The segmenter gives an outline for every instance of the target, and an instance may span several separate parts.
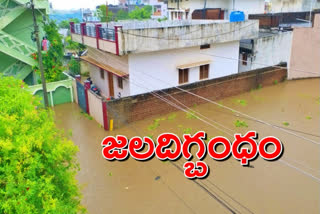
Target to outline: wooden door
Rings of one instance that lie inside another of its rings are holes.
[[[109,89],[110,97],[114,97],[114,87],[113,78],[113,74],[109,72],[108,73],[108,79]]]

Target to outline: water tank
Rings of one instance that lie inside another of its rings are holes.
[[[245,16],[244,12],[240,11],[233,11],[232,13],[231,11],[230,18],[230,22],[238,22],[245,21]]]

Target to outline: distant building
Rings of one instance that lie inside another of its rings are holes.
[[[36,83],[36,77],[31,67],[37,65],[36,59],[31,58],[31,54],[37,51],[36,44],[32,39],[35,35],[32,35],[33,29],[33,18],[31,9],[25,6],[25,1],[19,0],[9,0],[0,2],[0,6],[1,10],[0,15],[0,72],[5,75],[13,76],[22,80],[31,85]],[[49,12],[49,4],[47,0],[35,0],[36,16],[40,29],[40,39],[44,36],[42,21],[44,16]]]
[[[218,19],[228,19],[231,12],[234,11],[244,11],[245,15],[259,13],[264,13],[265,7],[265,0],[207,0],[205,5],[205,0],[177,0],[179,1],[173,0],[168,0],[169,20],[175,20],[192,19],[192,16],[195,10],[204,9],[204,8],[211,9],[218,9],[221,14]]]
[[[128,7],[128,10],[129,12],[135,9],[135,7],[142,7],[146,5],[148,5],[152,6],[153,13],[152,14],[152,18],[155,19],[168,17],[168,7],[166,2],[162,0],[120,0],[118,5],[124,7],[122,6]]]
[[[90,77],[95,85],[101,89],[103,96],[117,98],[146,93],[153,91],[225,76],[238,73],[238,63],[240,40],[258,37],[258,21],[254,20],[232,23],[226,20],[222,21],[208,20],[186,20],[184,21],[140,21],[114,22],[97,25],[88,23],[78,24],[71,24],[72,34],[72,40],[88,45],[88,54],[81,59],[89,64]]]
[[[318,0],[273,0],[269,0],[270,9],[269,11],[270,13],[289,12],[296,12],[309,11],[315,9],[320,9],[320,1]]]

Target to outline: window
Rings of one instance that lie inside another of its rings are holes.
[[[243,53],[242,56],[242,65],[247,65],[247,53]]]
[[[105,73],[103,69],[100,69],[100,75],[101,79],[104,79],[104,73]]]
[[[206,45],[202,45],[201,44],[200,49],[206,49],[210,48],[210,44],[204,44]]]
[[[118,83],[118,88],[123,89],[123,81],[122,77],[117,77]]]
[[[204,65],[200,66],[200,80],[207,79],[208,79],[209,75],[209,65],[207,64],[208,65]]]
[[[181,84],[188,83],[189,69],[179,69],[179,84]]]

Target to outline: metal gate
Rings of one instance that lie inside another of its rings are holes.
[[[78,99],[78,103],[82,110],[85,112],[87,111],[86,102],[85,90],[84,85],[83,85],[79,82],[77,80],[77,91]]]

